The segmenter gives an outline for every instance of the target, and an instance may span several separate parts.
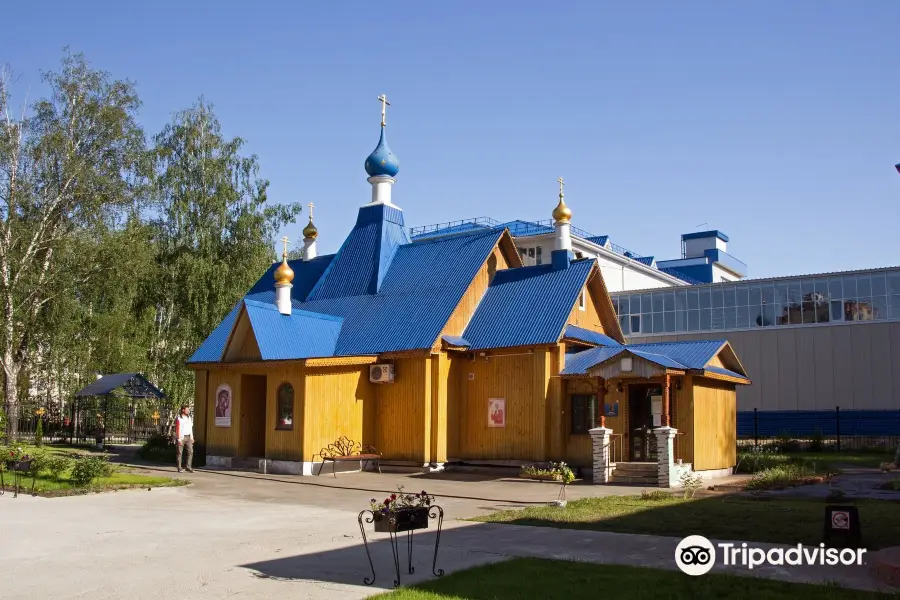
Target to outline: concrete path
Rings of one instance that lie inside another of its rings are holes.
[[[420,478],[367,474],[345,475],[333,480],[233,473],[198,472],[189,476],[195,484],[184,488],[162,488],[53,499],[0,496],[0,573],[0,598],[168,599],[219,598],[361,598],[392,586],[394,576],[390,549],[383,534],[369,534],[377,579],[374,587],[360,585],[368,569],[356,516],[372,496],[390,492],[400,480],[410,492],[422,488],[434,493],[464,490],[465,494],[438,498],[447,513],[437,566],[451,572],[513,556],[538,556],[674,569],[675,538],[462,522],[459,518],[510,506],[523,506],[510,498],[542,503],[555,497],[555,486],[514,482],[505,483],[432,481],[419,487]],[[795,581],[838,581],[843,585],[866,589],[877,586],[864,568],[816,568],[756,569],[751,574]],[[400,574],[404,585],[430,578],[434,529],[415,534],[415,575]]]
[[[770,491],[768,495],[781,496],[789,496],[805,498],[819,498],[823,499],[836,492],[843,493],[845,497],[857,499],[874,499],[900,501],[900,491],[881,489],[883,485],[892,480],[900,478],[900,473],[896,472],[884,473],[879,469],[849,465],[840,465],[841,472],[824,483]]]

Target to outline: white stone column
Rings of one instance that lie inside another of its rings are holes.
[[[395,179],[385,175],[370,176],[367,180],[372,185],[372,197],[371,204],[385,204],[393,207],[391,199],[391,186],[395,183]]]
[[[662,488],[670,488],[678,485],[678,478],[674,463],[674,439],[677,433],[677,429],[665,426],[653,430],[657,438],[658,474],[658,485]]]
[[[311,260],[317,256],[316,242],[316,238],[304,238],[303,243],[302,259],[305,261]]]
[[[593,484],[603,484],[608,483],[611,475],[610,460],[610,443],[612,430],[605,427],[600,427],[588,430],[592,440],[593,454]]]

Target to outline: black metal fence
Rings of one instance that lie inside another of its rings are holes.
[[[174,415],[174,406],[164,400],[109,397],[94,397],[71,400],[65,408],[55,405],[47,407],[31,406],[21,406],[18,427],[18,438],[22,441],[34,441],[40,421],[43,442],[124,444],[144,442],[155,434],[166,434]]]
[[[737,434],[739,446],[776,446],[783,451],[825,451],[830,450],[886,452],[900,444],[900,410],[843,410],[838,406],[831,410],[807,411],[742,411],[737,414]]]

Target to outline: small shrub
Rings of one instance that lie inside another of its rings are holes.
[[[769,489],[786,487],[803,484],[809,481],[816,476],[815,469],[805,464],[795,464],[791,463],[766,469],[759,472],[747,483],[746,489]]]
[[[34,436],[34,440],[35,446],[40,447],[43,445],[43,419],[39,416],[37,420]]]
[[[641,492],[641,500],[650,501],[659,501],[670,500],[674,497],[670,493],[662,490],[654,490],[648,491],[646,490]]]
[[[753,447],[748,450],[738,453],[738,458],[735,470],[736,473],[756,473],[763,470],[788,464],[793,460],[789,457],[779,453],[773,449],[761,447]]]
[[[887,482],[881,486],[883,489],[891,491],[900,491],[900,479],[896,479]]]
[[[46,451],[36,451],[31,456],[31,461],[30,475],[37,476],[42,472],[46,470],[50,456]]]
[[[99,455],[94,456],[88,456],[78,459],[75,463],[70,476],[70,480],[76,487],[86,487],[93,483],[96,479],[104,477],[109,477],[114,473],[116,469],[115,465],[110,464],[107,456]]]
[[[703,479],[701,475],[691,472],[693,471],[685,470],[679,478],[680,484],[684,490],[684,499],[692,499],[696,493],[703,485]]]
[[[63,474],[70,470],[73,465],[73,460],[66,456],[59,454],[50,454],[47,459],[46,464],[43,470],[50,474],[51,477],[57,482],[61,480]]]

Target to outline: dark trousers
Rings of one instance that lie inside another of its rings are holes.
[[[185,464],[185,468],[192,468],[193,452],[193,440],[192,436],[184,436],[183,440],[178,440],[176,443],[176,464],[178,468],[182,468],[182,454],[185,447],[187,448],[187,456]]]

